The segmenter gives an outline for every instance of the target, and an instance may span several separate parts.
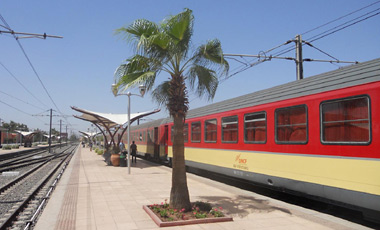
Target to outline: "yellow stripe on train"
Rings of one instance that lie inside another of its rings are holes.
[[[257,173],[284,178],[300,181],[313,183],[367,193],[371,194],[380,195],[380,161],[372,160],[348,158],[340,158],[283,154],[269,154],[243,151],[233,150],[190,148],[185,148],[185,159],[191,161],[218,166],[228,168],[235,169]],[[172,147],[168,146],[169,157],[172,157]]]

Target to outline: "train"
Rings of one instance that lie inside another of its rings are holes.
[[[185,166],[244,180],[281,191],[302,195],[362,211],[367,218],[380,219],[380,66],[380,58],[310,77],[194,109],[188,111],[184,125],[185,153]],[[138,154],[145,157],[170,162],[172,158],[172,140],[173,122],[171,118],[163,118],[131,127],[131,140],[135,141],[138,147]]]

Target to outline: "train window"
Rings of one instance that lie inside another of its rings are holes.
[[[211,142],[215,143],[217,139],[217,121],[216,119],[212,119],[210,120],[206,120],[204,125],[205,131],[205,142]]]
[[[223,117],[221,127],[222,125],[222,142],[235,143],[239,142],[238,141],[238,117],[236,116],[232,116],[228,117]]]
[[[139,132],[139,141],[142,141],[143,140],[142,136],[142,132]]]
[[[185,122],[183,130],[184,134],[184,142],[187,143],[188,141],[188,124],[186,123]]]
[[[149,130],[148,133],[148,142],[153,142],[154,138],[153,134],[153,130]]]
[[[200,142],[201,140],[201,122],[194,122],[192,123],[191,124],[191,141],[194,142]]]
[[[143,142],[146,142],[146,131],[143,131]]]
[[[245,143],[266,143],[267,130],[266,117],[266,112],[256,112],[258,113],[245,114],[244,119],[244,139]]]
[[[370,114],[369,97],[365,96],[350,98],[321,102],[321,124],[322,128],[321,139],[323,143],[340,144],[367,144],[371,141],[370,118]]]
[[[283,144],[306,144],[308,140],[308,136],[307,113],[307,109],[306,105],[297,106],[277,109],[275,111],[275,133],[276,143]]]

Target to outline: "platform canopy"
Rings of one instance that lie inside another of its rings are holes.
[[[102,126],[109,129],[112,128],[119,126],[124,126],[128,121],[128,114],[117,114],[105,113],[95,112],[71,106],[73,110],[83,113],[79,116],[74,115],[74,117]],[[131,123],[136,120],[143,117],[156,113],[160,111],[160,109],[156,109],[156,110],[146,112],[136,113],[131,113],[130,116],[130,121]]]
[[[15,130],[15,132],[16,132],[24,136],[24,137],[29,136],[31,136],[36,134],[40,131],[29,132],[25,131],[21,131]]]
[[[89,137],[93,137],[99,134],[101,134],[101,132],[96,132],[98,133],[93,132],[89,132],[79,131],[83,136]]]
[[[116,114],[95,112],[71,106],[72,109],[82,113],[80,116],[74,115],[74,117],[83,120],[93,123],[102,132],[105,139],[105,143],[109,143],[114,145],[114,147],[118,146],[124,133],[128,127],[127,122],[128,124],[128,114]],[[136,120],[143,117],[156,113],[160,111],[160,108],[155,110],[138,113],[130,113],[130,122],[131,124]],[[114,138],[119,131],[121,131],[117,137],[118,138],[115,142]],[[110,141],[108,141],[107,136],[105,132],[109,133]]]

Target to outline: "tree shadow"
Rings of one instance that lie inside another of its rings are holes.
[[[245,217],[252,213],[269,213],[275,211],[279,211],[288,214],[292,213],[287,209],[281,208],[274,206],[270,205],[268,200],[258,199],[248,196],[227,197],[213,196],[201,196],[200,198],[210,203],[214,206],[223,208],[225,214],[233,216]]]

